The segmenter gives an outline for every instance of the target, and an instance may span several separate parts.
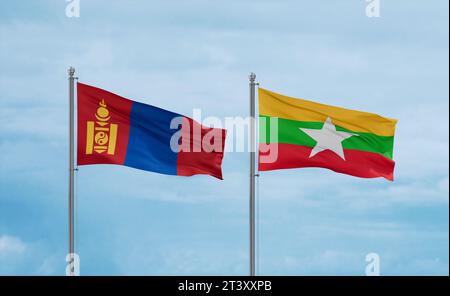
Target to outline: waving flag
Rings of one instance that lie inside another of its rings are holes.
[[[189,176],[197,174],[206,174],[222,179],[221,165],[223,157],[226,131],[222,129],[204,127],[188,117],[152,106],[130,100],[101,89],[78,82],[77,87],[78,136],[77,165],[104,164],[112,164],[123,165],[143,170],[172,175]]]
[[[393,160],[393,148],[396,120],[365,112],[351,110],[288,97],[260,88],[259,96],[260,136],[259,151],[260,149],[259,170],[264,171],[280,169],[311,167],[318,167],[327,168],[337,172],[365,178],[383,177],[392,181],[395,164]],[[272,118],[277,118],[277,131],[274,135],[267,123]],[[275,151],[277,155],[268,162],[266,155]]]

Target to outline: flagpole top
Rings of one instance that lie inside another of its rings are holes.
[[[69,67],[68,72],[69,76],[72,77],[74,76],[75,72],[75,68],[73,67]]]
[[[250,83],[251,81],[252,83],[255,82],[256,76],[256,74],[252,72],[251,72],[249,76]]]

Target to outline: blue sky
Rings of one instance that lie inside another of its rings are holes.
[[[448,0],[434,0],[432,5],[423,1],[381,0],[381,18],[366,18],[364,0],[282,1],[145,1],[81,0],[81,18],[66,18],[64,0],[1,1],[0,9],[0,274],[64,275],[67,244],[67,161],[68,140],[67,67],[75,66],[80,80],[130,98],[190,116],[193,108],[201,108],[204,116],[248,116],[248,73],[254,70],[262,87],[288,95],[381,114],[399,119],[395,143],[396,180],[392,183],[382,179],[365,180],[317,169],[308,169],[265,172],[260,176],[259,205],[259,274],[268,275],[364,275],[366,253],[377,252],[381,259],[381,275],[449,275],[449,181]],[[117,166],[92,166],[80,168],[77,177],[77,249],[81,259],[81,273],[85,275],[243,275],[248,273],[248,159],[246,153],[227,153],[223,162],[224,182],[203,175],[189,178],[160,175]]]

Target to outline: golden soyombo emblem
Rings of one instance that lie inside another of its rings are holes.
[[[110,155],[114,155],[117,137],[118,128],[118,124],[113,124],[109,122],[110,118],[111,118],[110,113],[104,100],[101,100],[95,114],[96,121],[87,121],[87,129],[86,154],[93,154],[93,151],[100,154],[106,152]]]

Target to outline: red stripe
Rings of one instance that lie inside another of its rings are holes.
[[[394,178],[393,174],[395,162],[379,154],[375,153],[357,150],[344,150],[345,160],[340,157],[332,151],[328,150],[323,151],[310,158],[312,148],[308,147],[290,144],[267,144],[259,143],[260,152],[259,159],[259,170],[264,171],[293,168],[314,167],[320,167],[329,169],[337,172],[364,178],[371,178],[382,177],[392,181]],[[272,154],[275,158],[273,162],[267,162],[268,155]]]
[[[177,175],[184,176],[191,176],[197,174],[205,174],[213,176],[219,179],[223,179],[221,166],[224,153],[226,130],[217,128],[208,128],[203,126],[199,123],[185,116],[182,123],[180,152],[178,153],[177,166]]]

